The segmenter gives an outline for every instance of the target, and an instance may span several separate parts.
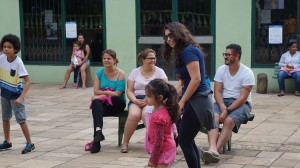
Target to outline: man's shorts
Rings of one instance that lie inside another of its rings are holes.
[[[235,123],[235,125],[232,131],[236,133],[237,133],[239,129],[241,124],[245,121],[247,121],[250,116],[251,109],[251,105],[247,102],[240,107],[236,109],[229,113],[227,117],[229,117],[233,119]],[[226,107],[228,107],[237,99],[229,98],[224,98],[224,103]],[[220,115],[221,113],[221,111],[219,106],[216,101],[213,106],[214,112]]]
[[[20,105],[16,105],[14,100],[7,99],[3,97],[1,97],[2,113],[2,120],[10,120],[12,116],[12,111],[13,111],[17,122],[20,124],[26,122],[26,116],[25,105],[25,101],[23,101]]]

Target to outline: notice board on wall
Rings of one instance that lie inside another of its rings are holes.
[[[282,44],[283,34],[282,36],[283,32],[283,26],[281,25],[269,25],[269,44]]]

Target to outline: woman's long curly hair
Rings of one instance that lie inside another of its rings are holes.
[[[178,22],[173,22],[169,23],[164,26],[163,33],[165,33],[165,30],[168,30],[173,34],[175,43],[176,43],[175,48],[174,47],[176,61],[175,63],[176,67],[179,66],[181,66],[180,63],[182,59],[182,52],[185,47],[189,45],[193,45],[194,46],[199,47],[199,45],[194,38],[189,30],[182,24]],[[170,63],[171,61],[171,57],[172,49],[170,45],[165,40],[162,52],[162,56]]]
[[[168,112],[171,118],[172,123],[176,123],[179,118],[179,105],[177,101],[178,101],[178,95],[176,90],[174,86],[166,82],[162,79],[157,78],[152,80],[146,85],[145,89],[146,93],[150,95],[151,96],[153,95],[157,101],[160,95],[164,96],[163,97],[162,101],[168,110]]]

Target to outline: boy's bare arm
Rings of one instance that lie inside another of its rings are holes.
[[[23,79],[25,83],[24,86],[24,88],[20,96],[16,99],[16,103],[17,105],[22,104],[20,103],[24,100],[25,96],[27,93],[29,89],[31,84],[29,76],[25,76]]]

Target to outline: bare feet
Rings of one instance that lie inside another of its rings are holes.
[[[60,87],[60,89],[65,89],[66,87],[66,85],[62,85],[64,86]]]
[[[75,82],[72,86],[73,89],[78,89],[78,84],[76,83]]]

